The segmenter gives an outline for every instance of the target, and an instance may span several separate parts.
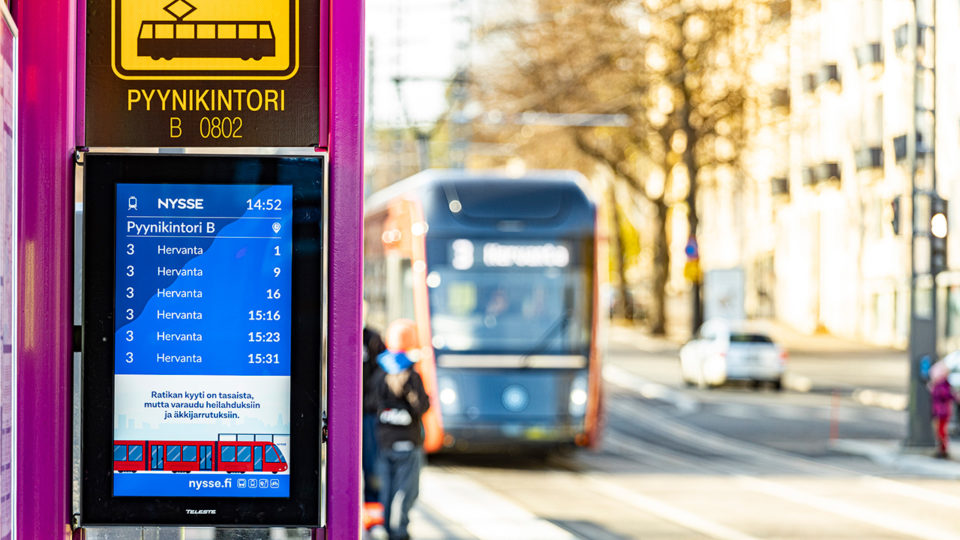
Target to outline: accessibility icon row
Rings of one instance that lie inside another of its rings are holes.
[[[280,489],[280,483],[279,479],[268,479],[264,478],[256,479],[249,479],[241,478],[237,480],[238,488],[253,489]]]

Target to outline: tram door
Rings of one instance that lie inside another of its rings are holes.
[[[253,469],[256,471],[263,471],[263,447],[257,446],[253,448],[254,452]]]
[[[204,446],[202,444],[199,448],[199,470],[212,470],[212,464],[213,453],[212,446],[208,445]]]
[[[164,470],[164,446],[160,445],[151,445],[151,470]]]

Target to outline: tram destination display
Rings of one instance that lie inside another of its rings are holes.
[[[289,493],[290,296],[292,248],[292,185],[117,184],[115,292],[116,312],[114,452],[114,496],[172,495],[177,496],[287,497]]]
[[[82,520],[89,524],[105,523],[263,525],[317,525],[320,513],[320,431],[323,325],[323,192],[326,172],[323,157],[127,155],[90,153],[83,157],[85,196],[84,207]]]

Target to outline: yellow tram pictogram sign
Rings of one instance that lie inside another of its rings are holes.
[[[277,80],[289,79],[297,72],[299,56],[298,49],[299,0],[112,0],[111,50],[113,72],[122,79],[175,80],[219,79],[224,80],[268,79]]]

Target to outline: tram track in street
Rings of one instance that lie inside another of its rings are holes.
[[[431,465],[452,476],[463,476],[568,533],[571,537],[595,540],[622,540],[626,538],[714,538],[726,540],[749,540],[757,538],[824,538],[834,533],[817,532],[786,534],[775,524],[750,522],[734,511],[723,511],[736,501],[746,501],[744,505],[768,505],[771,515],[788,515],[801,526],[806,520],[828,531],[851,529],[861,538],[927,538],[960,539],[956,532],[957,519],[950,519],[960,504],[960,491],[930,488],[887,477],[900,473],[859,458],[827,457],[851,460],[847,463],[824,462],[820,459],[738,439],[690,423],[690,414],[649,400],[634,392],[618,390],[607,395],[608,421],[602,449],[540,459],[533,457],[442,458]],[[538,499],[589,501],[590,508],[607,508],[605,512],[577,514],[579,505],[571,504],[567,511],[573,516],[563,517],[553,505]],[[722,494],[727,500],[711,504],[702,500],[700,491]],[[921,508],[935,509],[936,520],[918,518]],[[622,524],[624,507],[636,515],[629,524]],[[549,486],[534,490],[534,482]],[[565,534],[550,528],[561,539]]]
[[[960,497],[865,473],[852,467],[822,462],[775,449],[732,439],[723,435],[682,423],[648,405],[640,404],[635,399],[628,402],[620,398],[613,398],[608,403],[612,424],[617,424],[606,440],[616,451],[641,460],[652,459],[666,460],[695,474],[717,474],[726,476],[740,488],[777,498],[782,501],[855,520],[906,536],[920,538],[960,538],[952,529],[929,525],[923,521],[880,511],[868,506],[790,486],[782,478],[794,475],[808,476],[820,479],[830,477],[842,479],[848,477],[867,489],[875,489],[890,495],[956,510]],[[741,465],[732,463],[728,457],[737,457],[737,461],[746,460],[763,470],[779,470],[776,474],[745,474]],[[705,446],[728,459],[704,461],[698,457]],[[738,538],[739,532],[720,528],[711,538]],[[698,452],[681,452],[684,447],[697,446]],[[620,428],[628,421],[634,429],[630,430]],[[648,431],[637,434],[638,426]],[[643,418],[639,426],[635,423],[637,418]],[[650,432],[657,434],[651,442]],[[656,442],[670,440],[668,445]],[[644,494],[635,495],[647,501]]]
[[[851,452],[846,443],[868,445],[899,440],[903,420],[899,411],[867,405],[842,393],[754,391],[740,386],[709,390],[682,388],[673,370],[673,350],[613,353],[604,370],[606,422],[600,449],[542,458],[519,455],[432,459],[430,464],[448,475],[462,477],[562,530],[557,536],[594,540],[715,538],[725,540],[856,538],[885,539],[921,538],[960,539],[960,488],[931,461],[926,469],[868,457],[862,452]],[[832,441],[837,432],[846,439]]]

